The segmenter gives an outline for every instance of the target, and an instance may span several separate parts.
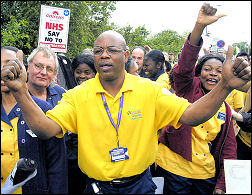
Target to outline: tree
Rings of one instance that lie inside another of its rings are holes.
[[[31,50],[37,47],[37,40],[35,35],[39,36],[38,35],[39,13],[39,8],[36,2],[30,1],[32,2],[10,1],[1,1],[1,46],[11,45],[23,50],[24,54],[30,54]],[[25,36],[26,38],[28,40],[25,40]],[[18,35],[17,33],[18,30]]]
[[[12,45],[14,46],[18,45],[20,47],[18,48],[23,48],[23,52],[29,51],[32,48],[30,44],[30,37],[27,33],[25,29],[26,29],[28,22],[25,20],[18,20],[12,16],[11,15],[10,20],[1,31],[1,36],[2,34],[1,41],[2,46]]]
[[[131,51],[134,46],[141,46],[148,45],[153,49],[158,49],[162,51],[170,53],[173,52],[175,55],[175,60],[177,60],[177,55],[182,49],[184,43],[189,33],[190,32],[184,32],[182,36],[177,33],[176,31],[168,30],[163,31],[153,36],[151,36],[150,32],[144,27],[146,26],[140,26],[135,29],[131,26],[130,25],[121,28],[115,25],[114,29],[121,34],[125,39],[127,44]]]
[[[160,50],[164,52],[171,53],[171,52],[174,53],[175,57],[176,61],[177,60],[177,56],[181,51],[184,43],[186,39],[184,38],[187,36],[183,35],[184,36],[179,35],[176,31],[170,30],[165,30],[155,35],[148,40],[147,43],[152,49],[156,49]]]
[[[149,31],[146,30],[145,26],[140,26],[135,29],[132,26],[128,25],[128,26],[120,28],[115,26],[114,29],[120,33],[124,37],[127,44],[130,50],[135,46],[141,46],[143,47],[146,43],[148,35],[150,34]]]

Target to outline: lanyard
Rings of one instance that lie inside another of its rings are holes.
[[[117,126],[115,126],[115,124],[113,120],[110,112],[105,98],[104,93],[101,93],[101,95],[103,102],[105,108],[108,116],[111,123],[115,129],[117,134],[117,145],[119,149],[119,146],[118,131],[120,123],[122,114],[123,102],[124,97],[124,93],[122,93],[122,95],[120,99],[119,111],[118,112]]]

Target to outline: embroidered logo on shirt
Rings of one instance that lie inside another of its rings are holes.
[[[226,114],[225,114],[221,112],[219,112],[217,118],[218,119],[225,121],[226,121]]]
[[[134,111],[128,111],[127,114],[131,116],[133,120],[137,119],[141,119],[142,118],[141,114],[141,110],[138,110]]]
[[[38,137],[30,130],[26,130],[27,133],[32,137]]]

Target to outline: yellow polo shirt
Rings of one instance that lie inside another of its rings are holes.
[[[16,164],[19,159],[18,139],[18,128],[17,130],[18,117],[15,117],[10,121],[12,126],[2,121],[1,122],[1,188],[4,183]],[[12,193],[15,194],[22,194],[22,186]]]
[[[238,108],[243,108],[244,106],[244,92],[234,89],[227,97],[225,100],[230,106],[233,110],[237,109]],[[233,124],[235,132],[235,134],[236,136],[240,128],[237,124],[236,120],[233,120]]]
[[[233,109],[241,108],[244,107],[244,92],[236,90],[235,88],[227,97],[225,100],[231,107]]]
[[[61,127],[64,135],[68,129],[70,132],[78,134],[78,161],[80,169],[90,177],[103,181],[109,181],[118,178],[127,177],[139,174],[148,168],[154,161],[156,156],[158,144],[157,135],[157,130],[169,124],[177,128],[181,125],[178,121],[185,110],[190,104],[187,100],[178,97],[172,94],[166,89],[159,84],[148,79],[134,76],[125,72],[125,78],[123,86],[115,98],[113,97],[104,90],[99,80],[99,74],[94,78],[87,81],[63,94],[63,98],[55,108],[47,112],[47,116],[57,122]],[[104,93],[110,111],[115,125],[117,121],[120,99],[124,91],[124,97],[121,122],[118,130],[120,147],[128,148],[129,159],[117,162],[111,162],[109,151],[117,147],[116,131],[110,121],[107,114],[100,93]],[[62,138],[62,134],[57,136]]]
[[[192,128],[192,162],[185,160],[182,156],[172,151],[166,146],[164,144],[160,143],[158,147],[158,151],[156,160],[156,164],[168,171],[174,174],[189,178],[198,179],[207,179],[215,176],[215,161],[213,157],[210,152],[209,144],[214,140],[221,129],[221,125],[225,123],[224,117],[226,114],[226,110],[224,102],[217,113],[209,120],[202,124]]]
[[[155,81],[163,85],[163,87],[167,88],[169,90],[171,87],[169,80],[168,74],[166,72],[164,73],[158,77],[159,78]]]

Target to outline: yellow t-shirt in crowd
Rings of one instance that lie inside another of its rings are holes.
[[[244,112],[249,112],[250,109],[251,111],[251,86],[245,94],[246,95],[245,97],[244,106],[239,112],[239,113]],[[239,133],[237,135],[241,140],[245,144],[249,147],[251,148],[251,132],[246,132],[241,129],[240,129]]]
[[[186,160],[178,154],[170,150],[168,147],[161,143],[159,144],[157,157],[155,163],[164,169],[174,174],[182,176],[187,178],[198,179],[206,179],[211,178],[215,176],[215,161],[213,157],[210,152],[210,148],[211,142],[215,139],[221,128],[221,125],[225,122],[222,117],[219,118],[218,116],[226,116],[226,110],[224,102],[217,113],[209,120],[202,124],[192,128],[192,162]]]
[[[4,183],[11,172],[15,166],[19,159],[18,139],[18,128],[17,130],[18,117],[14,117],[11,121],[11,125],[2,121],[1,122],[1,188]],[[12,193],[15,194],[22,194],[22,186]]]
[[[235,89],[227,96],[228,97],[224,100],[232,107],[230,108],[235,109],[244,107],[244,92],[239,91]]]
[[[171,87],[169,80],[168,74],[166,72],[164,73],[161,75],[160,75],[156,81],[157,82],[161,84],[163,84],[161,85],[169,90]]]
[[[151,81],[146,78],[136,77],[125,72],[125,79],[122,88],[114,98],[104,90],[99,80],[99,74],[93,79],[87,81],[63,94],[63,97],[57,106],[53,109],[47,112],[47,116],[54,120],[61,126],[63,133],[56,137],[61,137],[68,131],[78,134],[78,161],[80,169],[90,177],[102,181],[110,181],[116,178],[128,177],[141,173],[154,163],[158,147],[157,130],[169,124],[177,128],[181,125],[178,121],[183,113],[190,104],[186,99],[180,98],[172,94],[158,83]],[[121,120],[118,132],[119,140],[119,146],[128,149],[129,159],[117,162],[111,162],[110,151],[117,147],[117,139],[116,132],[109,119],[107,114],[100,93],[104,93],[113,121],[117,126],[117,122],[120,100],[123,91],[124,97]]]

